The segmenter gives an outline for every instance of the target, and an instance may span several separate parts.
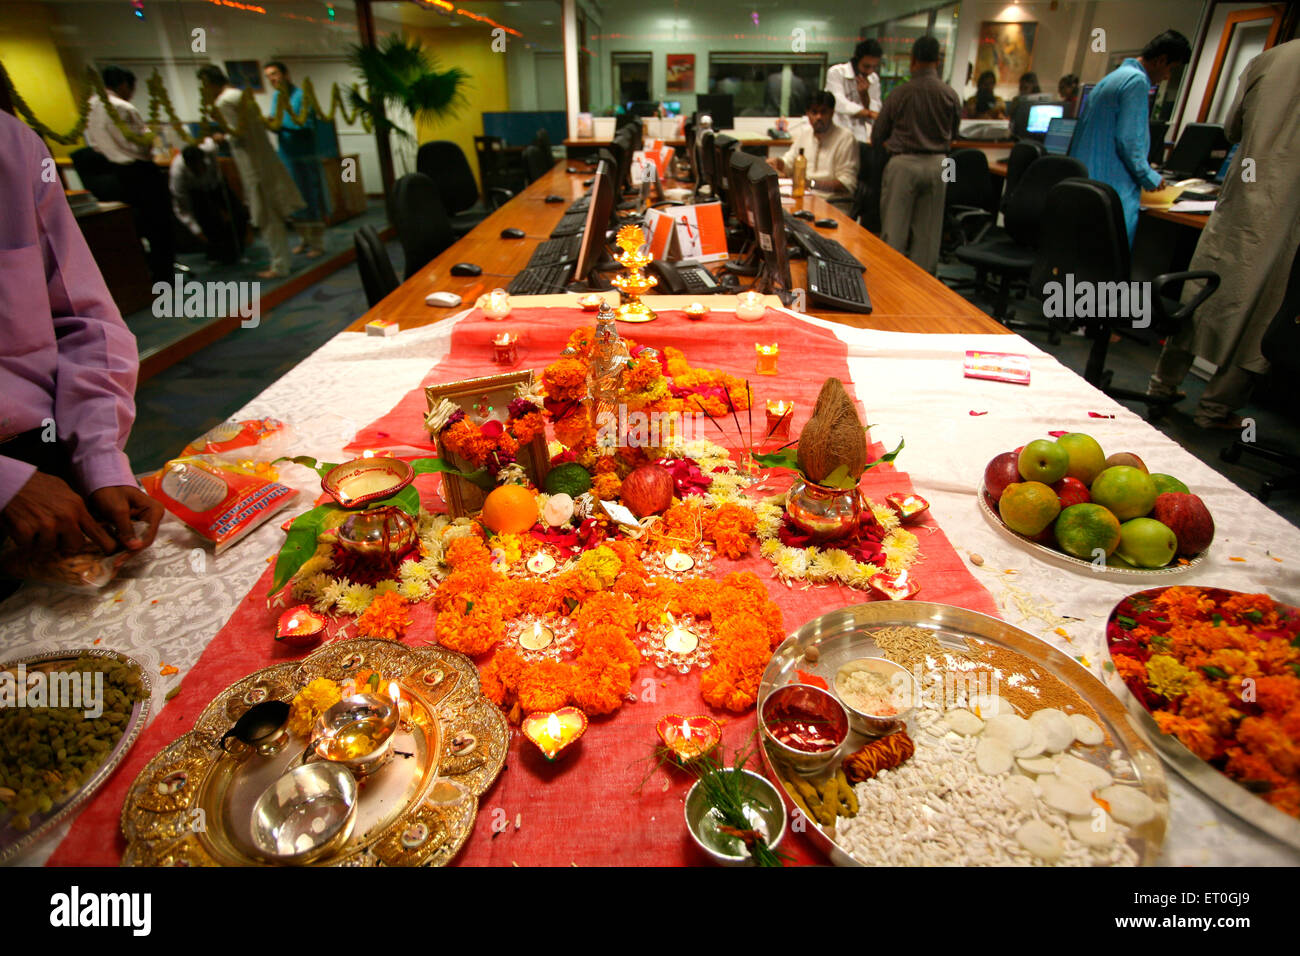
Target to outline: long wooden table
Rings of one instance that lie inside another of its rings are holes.
[[[587,173],[567,174],[562,162],[420,270],[348,328],[360,331],[369,320],[390,320],[405,328],[427,325],[457,314],[486,292],[505,285],[525,267],[535,247],[547,238],[569,204],[583,194]],[[889,331],[941,333],[1006,333],[1001,325],[880,240],[821,197],[806,196],[788,209],[808,209],[818,218],[831,218],[839,224],[836,229],[818,229],[820,233],[838,241],[867,267],[865,278],[874,309],[868,316],[813,308],[809,314],[846,325]],[[452,308],[431,307],[424,298],[435,290],[460,294],[463,304]],[[452,277],[451,266],[466,261],[484,269],[478,277]],[[794,287],[805,286],[807,270],[803,260],[790,262]],[[526,239],[501,239],[500,232],[509,226],[525,230]],[[545,203],[547,195],[563,195],[565,203]]]

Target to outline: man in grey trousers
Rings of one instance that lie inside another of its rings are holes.
[[[917,38],[912,49],[911,79],[887,96],[872,131],[872,143],[883,143],[889,157],[883,176],[881,209],[882,240],[933,275],[937,267],[941,241],[946,184],[942,177],[944,160],[960,125],[962,104],[957,92],[938,76],[940,49],[938,40],[930,35]]]

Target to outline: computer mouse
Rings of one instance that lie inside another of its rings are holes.
[[[580,171],[575,167],[566,167],[566,173],[571,174],[575,174]]]
[[[588,188],[592,186],[594,182],[594,178],[590,178],[582,181],[582,185],[586,188]]]
[[[472,277],[481,275],[483,269],[476,264],[465,262],[454,264],[450,270],[451,275],[456,276],[467,276]]]
[[[806,220],[812,220],[815,218],[813,213],[808,210],[797,210],[791,214],[796,218]]]
[[[547,204],[560,203],[565,201],[564,197],[559,195],[552,194],[546,196],[544,200]]]
[[[838,223],[834,219],[828,218],[824,218],[815,220],[814,225],[818,227],[831,229],[838,228]]]
[[[457,306],[462,303],[462,298],[458,294],[447,292],[435,292],[426,296],[426,304],[430,306],[448,308]]]
[[[500,231],[500,237],[504,239],[523,239],[526,235],[525,231],[516,227],[508,227]]]

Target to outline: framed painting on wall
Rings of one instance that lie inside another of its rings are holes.
[[[263,75],[257,60],[244,60],[240,61],[224,61],[226,72],[232,86],[240,90],[248,89],[256,93],[263,92]]]
[[[996,76],[998,85],[1017,85],[1022,74],[1032,71],[1034,41],[1037,23],[1032,21],[1020,22],[1006,22],[984,21],[980,26],[975,68],[975,75],[991,70]]]
[[[695,54],[670,54],[666,54],[666,92],[672,93],[695,92]]]

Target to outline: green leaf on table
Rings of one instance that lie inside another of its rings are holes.
[[[888,452],[875,461],[867,464],[864,472],[882,463],[892,463],[903,449],[905,445],[905,440],[901,438],[898,445],[892,452]]]
[[[822,486],[839,490],[850,490],[854,488],[861,476],[851,476],[846,465],[840,465],[834,469],[819,482]]]
[[[383,499],[375,501],[366,506],[366,510],[373,510],[386,507],[395,507],[418,520],[420,512],[420,500],[418,490],[412,485],[407,485],[395,494]]]
[[[274,460],[271,464],[276,464],[283,461],[287,461],[303,465],[315,471],[323,478],[331,470],[337,466],[337,463],[319,462],[315,458],[308,456],[283,456]]]
[[[436,458],[420,458],[413,460],[409,463],[414,473],[418,475],[437,472],[454,475],[486,491],[491,491],[496,485],[494,478],[486,469],[480,468],[473,472],[464,472],[454,467],[442,459]]]
[[[1207,665],[1200,668],[1208,677],[1215,679],[1226,679],[1229,675],[1219,667],[1211,665]]]
[[[751,453],[752,459],[761,466],[767,468],[780,468],[792,470],[798,470],[797,457],[797,448],[793,446],[768,453]]]
[[[276,559],[274,575],[270,593],[276,594],[315,552],[318,539],[329,516],[340,509],[335,504],[323,504],[304,513],[294,520],[289,529],[285,542]]]

